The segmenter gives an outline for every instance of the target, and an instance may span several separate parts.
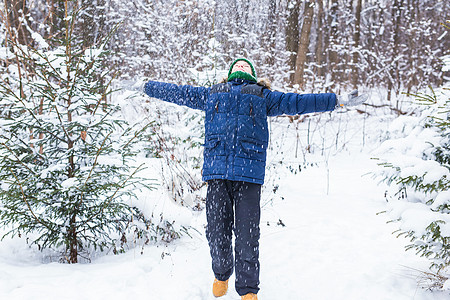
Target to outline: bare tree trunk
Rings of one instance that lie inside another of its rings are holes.
[[[391,101],[392,93],[394,88],[394,84],[397,84],[396,89],[398,92],[400,85],[399,70],[399,64],[397,59],[399,52],[400,37],[401,15],[401,7],[404,1],[400,0],[394,0],[392,11],[392,15],[394,20],[393,27],[394,32],[392,38],[391,42],[392,48],[392,59],[395,60],[392,65],[389,73],[388,90],[388,100]]]
[[[10,34],[10,38],[14,41],[19,44],[26,45],[30,42],[30,34],[22,22],[27,22],[25,17],[21,22],[21,18],[28,14],[28,9],[26,4],[26,0],[5,0],[5,6],[8,13],[7,17],[8,19],[9,27],[11,30]]]
[[[300,7],[299,0],[290,0],[288,3],[288,13],[286,31],[286,49],[291,53],[288,62],[291,70],[295,70],[296,59],[296,55],[298,51],[299,41],[299,13]],[[294,81],[294,72],[290,77],[290,82],[293,83]]]
[[[360,43],[360,24],[361,16],[362,4],[362,0],[357,0],[355,14],[355,28],[354,37],[353,62],[352,81],[353,87],[355,90],[358,86],[359,76],[359,70],[358,66],[359,60],[359,48],[358,50]]]
[[[240,1],[242,8],[241,6],[240,13],[240,18],[239,22],[246,24],[248,24],[248,19],[250,7],[250,1]],[[240,24],[238,23],[237,23],[235,24]]]
[[[80,33],[84,47],[89,47],[100,41],[99,40],[99,37],[103,37],[105,32],[109,30],[106,27],[106,8],[105,4],[106,0],[82,0],[81,6],[86,8],[82,10],[83,14],[81,15],[79,27]]]
[[[317,77],[323,77],[324,73],[324,67],[323,69],[324,59],[324,55],[323,51],[324,47],[323,42],[323,33],[324,29],[323,22],[324,15],[323,0],[317,0],[318,7],[317,26],[316,54],[317,72]]]
[[[220,44],[221,42],[224,46],[224,51],[226,52],[228,48],[228,43],[226,37],[226,32],[228,24],[225,19],[224,14],[227,14],[227,11],[228,7],[226,2],[216,1],[215,1],[213,22],[214,30],[214,36]]]
[[[300,42],[297,54],[295,72],[294,83],[299,85],[302,89],[304,86],[304,70],[306,62],[309,44],[310,44],[310,35],[313,15],[314,13],[314,8],[311,1],[305,1],[304,19],[300,36]]]
[[[268,15],[269,22],[268,31],[265,39],[262,39],[266,41],[265,42],[264,48],[266,48],[267,46],[268,52],[267,50],[268,55],[267,55],[265,63],[271,66],[273,66],[275,62],[274,55],[275,57],[275,39],[277,27],[277,21],[276,23],[277,17],[276,10],[277,6],[276,4],[276,0],[270,0],[269,2]]]
[[[402,14],[403,0],[395,0],[394,3],[394,8],[396,11],[395,29],[394,34],[394,59],[396,59],[394,66],[393,73],[393,77],[396,82],[396,92],[398,93],[400,91],[401,85],[400,70],[400,64],[398,59],[397,61],[397,58],[400,54],[400,46],[402,38],[401,37],[401,26]],[[397,109],[399,108],[399,104],[397,101]]]
[[[408,57],[408,64],[411,71],[411,75],[408,80],[407,89],[407,93],[410,93],[413,86],[417,86],[419,83],[417,76],[417,72],[414,71],[417,60],[418,54],[416,48],[417,34],[414,30],[409,30],[408,35],[408,43],[409,47],[414,53]],[[416,20],[416,16],[415,9],[418,4],[416,0],[408,0],[407,8],[409,15],[409,20],[407,20],[407,24],[415,24]]]
[[[50,0],[49,7],[49,13],[48,20],[49,18],[51,32],[49,33],[53,36],[64,29],[65,25],[64,19],[65,15],[65,0]]]
[[[333,83],[330,88],[333,88],[337,79],[337,71],[336,73],[337,68],[338,58],[336,47],[338,27],[338,0],[331,0],[331,4],[328,21],[328,26],[330,29],[329,43],[328,50],[328,69],[331,76],[331,80]]]

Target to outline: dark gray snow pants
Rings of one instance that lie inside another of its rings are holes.
[[[237,181],[219,180],[209,180],[208,185],[206,201],[207,226],[206,234],[210,248],[212,260],[212,268],[216,278],[223,281],[227,280],[233,274],[233,265],[235,264],[236,277],[235,288],[239,295],[244,295],[248,293],[257,293],[259,289],[259,244],[260,230],[259,226],[260,220],[260,201],[261,185],[259,184]],[[233,229],[235,236],[235,258],[233,263],[232,234]]]

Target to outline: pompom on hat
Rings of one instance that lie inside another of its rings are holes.
[[[247,59],[245,58],[238,58],[232,63],[229,69],[228,76],[228,81],[230,81],[237,78],[243,79],[255,82],[257,82],[257,75],[252,63]],[[247,72],[237,71],[232,73],[232,70],[234,66],[238,61],[244,61],[249,64],[251,68],[252,74],[246,73]]]

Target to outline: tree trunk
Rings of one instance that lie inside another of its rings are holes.
[[[360,24],[361,16],[362,4],[362,0],[357,0],[356,8],[355,13],[355,25],[353,53],[353,59],[352,84],[354,89],[357,89],[358,85],[359,77],[359,65],[358,67],[359,59],[359,48],[358,50],[360,43]]]
[[[103,37],[108,30],[106,27],[106,9],[105,0],[82,0],[81,6],[86,8],[81,11],[84,12],[80,16],[80,22],[79,26],[80,34],[84,47],[90,47],[99,41],[99,37]]]
[[[329,43],[328,50],[328,69],[331,76],[331,81],[334,83],[330,86],[333,88],[337,79],[337,71],[338,55],[336,47],[337,40],[338,24],[338,0],[331,0],[331,4],[329,16],[328,21],[328,26],[330,29]]]
[[[59,32],[65,29],[65,24],[64,20],[65,16],[65,0],[51,0],[49,10],[49,19],[51,32],[50,32],[52,36],[56,35]]]
[[[394,64],[393,74],[393,78],[396,82],[396,92],[398,93],[400,89],[401,85],[400,70],[399,72],[400,67],[400,63],[397,59],[400,53],[399,50],[400,50],[401,38],[400,33],[401,35],[401,24],[402,14],[403,0],[395,0],[394,3],[395,17],[396,17],[395,21],[394,42],[393,40],[394,50],[394,59],[396,60]],[[399,104],[397,101],[397,108],[399,108]]]
[[[286,48],[290,53],[289,59],[288,63],[289,63],[290,70],[295,70],[296,59],[296,55],[298,51],[299,41],[299,11],[300,9],[299,0],[290,0],[288,3],[288,13],[286,31]],[[290,77],[290,82],[293,83],[294,81],[294,73],[292,73]]]
[[[324,57],[323,48],[324,50],[323,39],[323,34],[324,28],[323,23],[324,13],[323,4],[323,0],[317,0],[318,7],[317,26],[317,30],[316,51],[317,75],[319,77],[323,77],[324,73],[323,71]]]
[[[277,19],[276,8],[277,8],[276,4],[276,0],[270,0],[269,2],[268,15],[269,22],[268,31],[265,40],[265,45],[262,46],[267,49],[268,49],[265,63],[270,66],[273,66],[275,62],[275,39],[277,27]]]
[[[415,71],[416,62],[418,61],[418,53],[416,48],[417,44],[417,31],[409,30],[407,33],[409,49],[413,52],[408,58],[408,65],[411,72],[410,78],[408,78],[407,91],[408,95],[410,93],[413,86],[418,86],[419,82],[417,78],[418,74]],[[407,6],[408,10],[409,18],[405,23],[410,24],[410,28],[416,23],[416,17],[415,10],[417,5],[418,5],[417,1],[413,0],[408,0]]]
[[[304,18],[300,38],[300,42],[297,54],[295,70],[294,83],[299,85],[302,89],[304,86],[304,71],[307,58],[308,49],[310,42],[310,36],[312,21],[314,10],[314,8],[311,1],[305,1]]]
[[[242,23],[244,24],[248,24],[248,19],[250,8],[250,1],[238,1],[236,2],[240,2],[241,7],[240,8],[240,18],[236,24]]]
[[[26,0],[5,0],[5,6],[8,13],[7,17],[8,21],[8,26],[11,31],[9,32],[11,40],[15,41],[17,44],[28,45],[30,38],[30,34],[22,22],[26,22],[27,19],[25,17],[21,22],[21,18],[28,14],[28,9],[26,4]]]
[[[69,222],[68,235],[68,243],[67,247],[69,251],[69,254],[68,261],[73,264],[78,263],[78,248],[77,237],[76,216],[75,212],[74,212]]]
[[[400,85],[399,78],[399,64],[397,58],[399,53],[400,35],[401,16],[401,12],[402,0],[394,0],[392,9],[393,25],[393,35],[390,43],[392,47],[391,54],[392,52],[392,58],[393,62],[389,71],[388,90],[388,100],[390,101],[392,97],[392,92],[395,87],[397,91]]]
[[[219,43],[223,44],[224,50],[227,49],[227,41],[225,33],[226,33],[227,25],[228,25],[224,19],[223,14],[227,14],[227,11],[228,7],[226,6],[226,2],[219,1],[215,1],[215,4],[213,12],[214,13],[213,20],[213,27],[214,27],[213,31],[214,37]]]

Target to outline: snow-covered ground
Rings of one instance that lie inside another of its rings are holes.
[[[275,196],[267,191],[263,196],[260,245],[261,279],[259,298],[263,300],[291,299],[296,300],[361,300],[365,299],[408,300],[449,299],[449,292],[431,292],[418,286],[417,280],[421,274],[412,269],[427,271],[429,261],[403,249],[407,241],[392,234],[397,228],[394,223],[386,224],[388,216],[379,213],[386,209],[384,197],[385,186],[378,184],[368,173],[378,168],[371,154],[387,125],[382,117],[367,119],[354,111],[343,120],[336,116],[332,122],[325,120],[327,116],[323,114],[322,128],[328,138],[328,146],[320,150],[321,128],[315,130],[317,152],[325,155],[307,156],[318,165],[294,173],[285,166],[271,168],[267,178],[270,183],[276,177],[278,186]],[[204,233],[205,213],[192,211],[165,200],[168,196],[159,191],[154,191],[151,196],[153,205],[160,206],[169,214],[196,229],[190,231],[192,237],[185,236],[168,245],[146,245],[142,254],[140,246],[121,255],[107,255],[96,259],[90,264],[71,265],[56,263],[43,263],[43,254],[26,246],[24,240],[7,238],[0,243],[0,299],[137,299],[164,300],[181,299],[192,300],[215,299],[211,292],[213,276],[210,266],[209,251]],[[281,145],[286,153],[269,153],[269,166],[284,157],[294,166],[292,155],[296,147],[294,124],[273,122],[272,127],[272,145]],[[228,294],[220,299],[226,300],[240,299],[234,289],[233,276]],[[339,146],[333,147],[329,137],[339,135]],[[300,149],[304,149],[306,121],[304,122]],[[300,153],[298,160],[301,166],[303,158]]]

